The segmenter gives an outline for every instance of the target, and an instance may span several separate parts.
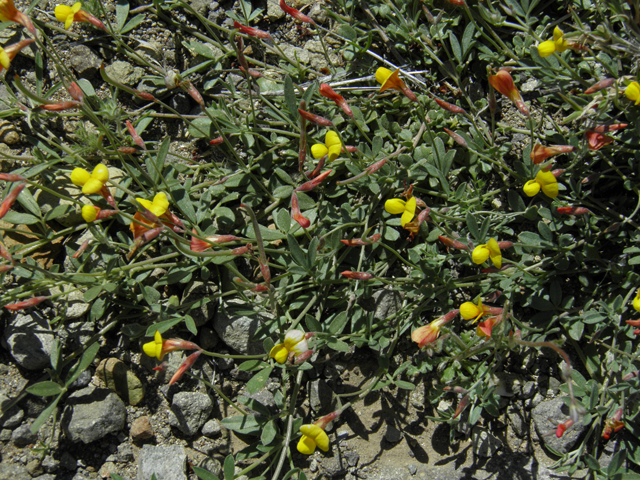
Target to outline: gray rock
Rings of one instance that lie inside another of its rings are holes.
[[[527,426],[525,422],[524,416],[522,411],[518,409],[513,407],[509,407],[507,411],[507,415],[508,419],[513,431],[518,437],[522,438],[526,436],[527,432]]]
[[[24,412],[16,404],[4,413],[5,406],[10,402],[10,399],[4,395],[0,393],[0,407],[3,411],[2,416],[0,416],[0,428],[6,428],[11,429],[17,427],[21,422],[24,417]]]
[[[36,479],[34,480],[56,480],[56,475],[55,475],[47,473],[34,478]]]
[[[92,337],[95,331],[95,325],[93,322],[73,321],[68,323],[64,326],[64,330],[60,330],[60,336],[68,339],[72,346],[78,348],[84,346]],[[83,303],[78,302],[74,303],[71,303],[67,314],[71,311],[73,315],[80,313],[85,310],[85,305],[87,308],[86,312],[91,305]]]
[[[68,451],[64,451],[60,457],[60,465],[63,469],[71,471],[76,469],[78,465],[77,461]]]
[[[31,476],[25,466],[20,465],[4,461],[0,463],[0,478],[6,479],[17,480],[31,480]]]
[[[351,467],[356,467],[358,463],[360,458],[358,453],[354,451],[344,452],[344,457],[347,461],[348,465]]]
[[[86,444],[100,439],[111,433],[118,432],[124,428],[126,421],[126,409],[122,400],[114,393],[107,389],[88,387],[73,393],[68,397],[62,420],[62,427],[67,437],[74,443],[81,441]]]
[[[187,480],[186,471],[187,456],[184,448],[176,445],[166,446],[158,446],[144,445],[139,453],[138,464],[138,480],[148,480],[155,474],[157,480]]]
[[[483,428],[477,426],[473,428],[472,433],[473,450],[475,455],[481,457],[489,458],[495,455],[502,446],[502,442],[496,437]]]
[[[5,331],[2,344],[9,351],[16,362],[26,369],[31,370],[39,370],[49,365],[54,341],[54,335],[50,328],[47,320],[40,311],[34,311],[27,313],[17,313]]]
[[[30,429],[30,425],[23,424],[14,430],[11,436],[11,440],[13,444],[17,447],[21,448],[26,446],[30,444],[36,443],[38,439],[37,433],[32,433]]]
[[[222,427],[220,423],[217,419],[212,419],[207,421],[202,428],[202,434],[208,437],[213,438],[222,435]]]
[[[133,450],[131,445],[127,443],[123,443],[117,446],[117,461],[121,463],[126,463],[130,462],[134,460],[134,455]]]
[[[403,436],[403,433],[394,426],[392,425],[387,425],[387,428],[384,437],[387,442],[392,443],[397,443],[402,440]]]
[[[242,354],[249,354],[254,355],[264,353],[262,343],[254,338],[257,331],[263,322],[267,320],[266,316],[256,312],[248,305],[241,302],[227,302],[216,314],[214,320],[214,328],[223,342],[231,348]]]
[[[417,469],[416,465],[412,464],[409,464],[407,467],[409,471],[409,472],[412,476],[416,474],[417,473]]]
[[[10,441],[12,432],[10,429],[2,429],[0,432],[0,441],[5,442],[6,442]]]
[[[97,373],[105,383],[107,387],[115,392],[125,401],[134,406],[140,403],[144,397],[144,390],[141,381],[128,368],[123,362],[116,358],[109,358],[102,361],[98,366]]]
[[[60,461],[55,459],[50,455],[47,455],[42,461],[42,466],[45,472],[50,473],[54,473],[58,471],[60,467]]]
[[[76,380],[69,385],[69,390],[76,390],[88,386],[91,381],[92,375],[91,369],[87,369],[80,374]]]
[[[278,0],[267,0],[267,14],[268,18],[272,21],[280,19],[285,16],[285,12],[280,8]]]
[[[192,281],[187,287],[183,295],[181,305],[189,303],[196,302],[187,313],[191,316],[198,327],[202,326],[214,317],[217,303],[210,301],[200,306],[198,301],[204,298],[214,294],[218,291],[218,287],[212,282]]]
[[[343,458],[337,457],[327,457],[322,460],[321,467],[323,472],[326,476],[330,478],[337,477],[346,471],[346,463]]]
[[[212,328],[208,327],[200,328],[199,337],[199,344],[203,349],[207,350],[211,350],[219,343],[219,338],[216,332]]]
[[[318,463],[316,459],[314,459],[310,462],[309,469],[312,473],[313,473],[317,472],[318,468]]]
[[[196,435],[200,429],[205,423],[209,417],[213,409],[213,405],[208,395],[202,393],[192,392],[180,392],[174,395],[169,418],[170,425],[179,428],[185,435],[190,436]]]
[[[149,439],[154,436],[154,431],[148,416],[143,416],[138,418],[132,423],[130,431],[131,436],[134,441],[139,441]]]
[[[85,45],[75,45],[70,49],[69,64],[78,74],[78,76],[87,79],[91,78],[96,74],[102,63],[101,59],[95,52]]]
[[[29,473],[32,477],[36,477],[44,473],[44,471],[39,460],[34,458],[28,462],[26,466]]]
[[[581,421],[576,422],[571,428],[567,429],[563,435],[559,438],[554,434],[549,436],[545,434],[556,431],[558,425],[569,419],[569,409],[561,398],[556,398],[539,403],[537,407],[533,409],[531,416],[535,426],[536,431],[543,444],[562,454],[569,452],[576,443],[585,428]]]
[[[275,414],[278,410],[273,393],[265,388],[257,392],[248,397],[258,402],[264,406],[268,409],[270,413]]]
[[[223,478],[223,468],[220,462],[214,458],[208,457],[204,457],[200,463],[199,467],[203,468],[214,475],[219,478]]]
[[[310,64],[311,56],[310,52],[302,48],[289,45],[283,46],[283,51],[286,57],[287,57],[294,62],[297,61],[302,64]]]
[[[195,11],[200,14],[206,16],[207,10],[209,6],[210,0],[189,0],[189,2],[188,2]]]
[[[0,86],[0,110],[5,110],[9,108],[9,104],[14,103],[13,96],[9,92],[7,89],[6,85],[2,84]],[[7,170],[2,170],[5,171]]]
[[[528,399],[534,396],[536,392],[536,387],[535,382],[531,381],[527,381],[522,387],[520,395],[520,398],[524,400],[524,399]]]
[[[341,404],[339,397],[337,397],[333,391],[324,380],[318,379],[310,383],[309,392],[309,398],[310,406],[316,414],[327,414],[340,408]]]
[[[133,85],[139,82],[144,74],[144,70],[139,67],[135,67],[129,63],[124,61],[114,61],[113,63],[105,67],[105,72],[112,80],[125,85]]]

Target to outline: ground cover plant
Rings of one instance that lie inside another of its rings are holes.
[[[451,426],[449,441],[455,444],[476,424],[489,425],[506,408],[495,375],[528,356],[547,355],[561,378],[566,417],[547,433],[559,437],[579,429],[579,440],[566,452],[553,451],[557,471],[589,478],[639,478],[637,336],[640,332],[639,224],[639,106],[640,4],[631,0],[543,2],[537,0],[401,2],[339,0],[310,5],[279,1],[282,19],[268,20],[266,2],[221,2],[218,15],[206,17],[190,2],[115,3],[112,10],[100,2],[49,6],[0,0],[0,19],[5,30],[16,33],[0,52],[6,96],[1,116],[23,126],[22,151],[2,151],[2,292],[6,338],[18,314],[50,307],[47,323],[54,332],[64,329],[72,295],[81,295],[95,333],[79,346],[55,337],[47,365],[7,409],[27,395],[45,397],[48,405],[31,424],[31,432],[58,423],[75,381],[102,356],[106,338],[155,360],[158,370],[168,369],[170,385],[205,385],[229,413],[221,422],[248,445],[224,458],[223,478],[307,478],[305,455],[332,449],[329,427],[373,392],[410,391],[429,378],[427,405],[455,398],[454,406],[427,418]],[[313,365],[365,350],[377,364],[359,390],[340,394],[335,409],[316,414],[301,410]],[[230,354],[203,347],[199,335],[210,319],[199,314],[206,306],[254,321],[247,345]],[[82,78],[68,62],[67,41],[95,42],[105,57],[135,65],[128,76],[102,64],[93,78]],[[245,395],[232,398],[197,368],[206,359],[234,361],[249,376]],[[162,24],[182,55],[171,68],[141,32],[146,21]],[[250,397],[278,378],[274,410]],[[381,318],[370,304],[388,294],[397,306]],[[618,446],[606,466],[599,464],[602,450],[618,437]],[[185,298],[193,282],[207,282],[216,288]],[[165,363],[165,354],[186,351],[178,366]],[[34,447],[46,455],[55,443],[52,435]],[[192,473],[205,480],[219,477],[196,465]],[[8,241],[27,232],[26,241]]]

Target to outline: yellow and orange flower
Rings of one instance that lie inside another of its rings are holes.
[[[382,85],[378,93],[381,93],[388,89],[392,89],[399,90],[413,102],[417,102],[418,100],[416,96],[405,84],[399,76],[400,69],[392,71],[384,67],[379,67],[375,74],[376,81]]]
[[[559,195],[558,183],[556,178],[552,172],[545,170],[540,170],[536,175],[535,179],[527,181],[523,188],[525,194],[530,197],[535,196],[541,189],[544,194],[551,198],[555,198]]]
[[[82,2],[76,2],[73,6],[61,5],[56,5],[54,12],[57,20],[65,24],[65,29],[69,29],[74,21],[79,22],[89,23],[96,27],[105,31],[108,31],[102,22],[92,15],[82,9]]]
[[[494,75],[489,76],[488,80],[491,86],[500,93],[508,97],[516,106],[522,114],[528,117],[529,113],[527,106],[525,104],[519,91],[515,85],[512,77],[508,71],[504,70],[500,70]]]
[[[0,0],[0,21],[5,22],[10,21],[18,23],[22,25],[29,30],[31,34],[36,35],[36,30],[28,16],[17,10],[14,4],[13,0]]]
[[[460,310],[456,309],[438,318],[427,325],[418,328],[411,333],[411,339],[418,344],[419,349],[425,346],[434,342],[439,336],[441,327],[457,316],[460,312]]]

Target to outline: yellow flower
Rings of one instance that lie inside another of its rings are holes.
[[[534,196],[542,189],[544,194],[551,198],[556,198],[559,192],[556,177],[550,171],[542,170],[537,173],[535,180],[527,181],[523,188],[525,194],[530,197]]]
[[[284,342],[275,345],[271,350],[269,356],[275,359],[278,363],[282,364],[286,362],[291,351],[297,355],[308,351],[308,344],[305,337],[305,333],[300,330],[290,330],[285,336]]]
[[[328,154],[328,160],[331,161],[335,160],[339,155],[342,149],[342,145],[340,141],[339,137],[337,133],[333,131],[328,131],[325,136],[325,144],[314,144],[311,148],[311,153],[315,159],[319,159],[323,157]]]
[[[417,102],[417,98],[415,95],[405,84],[399,77],[399,68],[392,72],[392,71],[384,67],[379,67],[375,74],[376,81],[382,85],[378,93],[381,93],[388,89],[394,89],[402,92],[411,100]]]
[[[153,341],[145,343],[143,346],[144,353],[161,361],[166,353],[177,350],[200,350],[200,347],[192,342],[179,339],[164,339],[158,330],[156,330]]]
[[[401,223],[402,227],[403,227],[412,220],[415,215],[416,205],[416,198],[412,196],[406,202],[403,200],[398,198],[390,199],[385,202],[385,209],[388,213],[395,214],[402,214]]]
[[[71,180],[74,185],[78,186],[82,186],[82,193],[87,194],[94,194],[100,192],[105,183],[109,178],[109,173],[107,167],[102,164],[98,164],[90,175],[84,168],[75,168],[71,174]]]
[[[298,443],[297,448],[300,453],[307,455],[311,455],[317,447],[324,451],[328,451],[330,442],[328,436],[324,430],[317,425],[312,424],[301,425],[300,432],[303,434]]]
[[[502,257],[499,245],[497,241],[493,237],[485,244],[479,245],[473,250],[472,255],[472,261],[476,264],[481,264],[485,262],[489,258],[490,258],[495,267],[499,269],[501,268]]]
[[[467,302],[463,303],[460,307],[460,314],[465,320],[469,320],[473,319],[474,323],[480,319],[485,313],[485,308],[482,303],[480,298],[477,305],[476,305],[471,302]]]
[[[76,14],[81,10],[82,6],[81,2],[77,2],[71,7],[64,5],[56,5],[54,12],[57,20],[65,23],[65,29],[69,29],[71,25],[75,19]]]
[[[164,341],[160,332],[156,330],[154,337],[154,341],[148,342],[143,345],[143,349],[144,353],[151,357],[154,357],[161,361],[164,355],[162,351]]]
[[[99,208],[92,205],[84,205],[81,210],[82,218],[86,221],[84,222],[90,223],[96,220],[97,216],[97,215],[100,210]]]
[[[559,27],[555,26],[553,34],[553,40],[549,40],[541,43],[538,47],[538,52],[541,57],[547,57],[551,55],[556,51],[561,53],[570,48],[571,47],[570,43],[565,40],[563,31]]]
[[[626,88],[624,93],[627,98],[635,103],[635,105],[640,104],[640,85],[637,81],[632,81]]]
[[[154,214],[155,216],[160,217],[168,210],[169,204],[167,197],[165,193],[159,192],[161,193],[156,194],[152,201],[147,200],[142,198],[135,198],[139,203]]]
[[[636,295],[633,301],[633,306],[636,311],[640,312],[640,289],[638,289],[636,293]]]
[[[10,21],[18,23],[22,25],[26,28],[35,36],[36,32],[35,28],[29,18],[24,14],[16,9],[13,0],[0,0],[0,21],[5,22]]]

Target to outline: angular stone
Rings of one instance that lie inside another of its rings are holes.
[[[187,480],[186,471],[187,456],[184,448],[176,445],[166,446],[158,446],[144,445],[139,454],[138,463],[138,480],[148,480],[155,474],[157,480]]]
[[[125,401],[134,406],[141,402],[144,397],[144,389],[141,382],[127,367],[123,362],[115,358],[103,359],[97,368],[97,373],[109,388],[115,392]]]
[[[192,281],[187,287],[184,292],[181,303],[182,305],[198,301],[217,292],[218,288],[213,282]],[[214,316],[216,308],[216,302],[210,301],[201,305],[196,304],[187,312],[193,319],[197,327],[203,326]]]
[[[9,429],[17,427],[21,422],[24,417],[24,411],[16,405],[5,411],[6,407],[11,401],[9,398],[2,394],[0,394],[0,409],[2,410],[2,414],[0,417],[0,428],[9,428]]]
[[[132,440],[139,441],[148,439],[153,438],[154,433],[149,417],[143,416],[136,419],[132,424],[130,432]]]
[[[256,312],[248,305],[241,302],[227,302],[219,310],[215,316],[213,324],[216,331],[223,342],[233,349],[242,354],[249,354],[254,355],[264,353],[262,343],[253,338],[263,322],[267,320],[266,316]]]
[[[388,425],[384,437],[387,442],[392,443],[396,443],[400,441],[403,437],[403,433],[395,427],[392,425]]]
[[[222,427],[220,423],[217,419],[212,419],[207,421],[202,428],[202,434],[208,437],[213,438],[218,436],[222,434]]]
[[[114,393],[107,389],[100,389],[92,387],[88,387],[73,393],[67,398],[62,420],[62,428],[68,438],[74,443],[81,442],[87,444],[100,439],[111,433],[116,433],[124,428],[126,421],[126,408],[121,399]]]
[[[502,442],[496,437],[481,427],[473,427],[472,433],[473,449],[476,456],[489,458],[496,454],[498,450],[502,447]]]
[[[125,85],[133,85],[139,82],[144,74],[144,70],[140,69],[139,67],[135,68],[130,63],[123,61],[116,61],[105,67],[105,72],[112,80]]]
[[[4,479],[19,480],[31,480],[31,476],[28,472],[27,468],[24,466],[7,462],[9,461],[4,461],[0,463],[0,478]]]
[[[17,447],[21,448],[27,446],[27,445],[36,443],[38,439],[37,433],[32,433],[29,425],[23,424],[14,430],[11,436],[11,440],[13,444]]]
[[[78,74],[78,76],[87,79],[91,78],[96,74],[102,63],[102,61],[96,53],[88,47],[84,45],[76,45],[70,48],[69,64]]]
[[[169,415],[169,423],[173,426],[181,430],[185,435],[190,436],[196,435],[208,419],[213,409],[213,405],[208,395],[196,392],[180,392],[174,395],[171,408],[171,412]]]
[[[54,340],[54,335],[46,318],[42,315],[40,311],[35,310],[28,313],[18,313],[10,322],[4,333],[2,344],[9,351],[16,362],[26,369],[31,370],[39,370],[50,364],[50,356],[52,351]]]
[[[559,438],[554,435],[546,435],[547,433],[556,431],[558,425],[569,419],[569,409],[561,398],[554,399],[548,400],[542,402],[532,410],[531,417],[534,422],[537,433],[543,444],[562,454],[569,452],[577,442],[585,427],[580,420],[571,427]]]

